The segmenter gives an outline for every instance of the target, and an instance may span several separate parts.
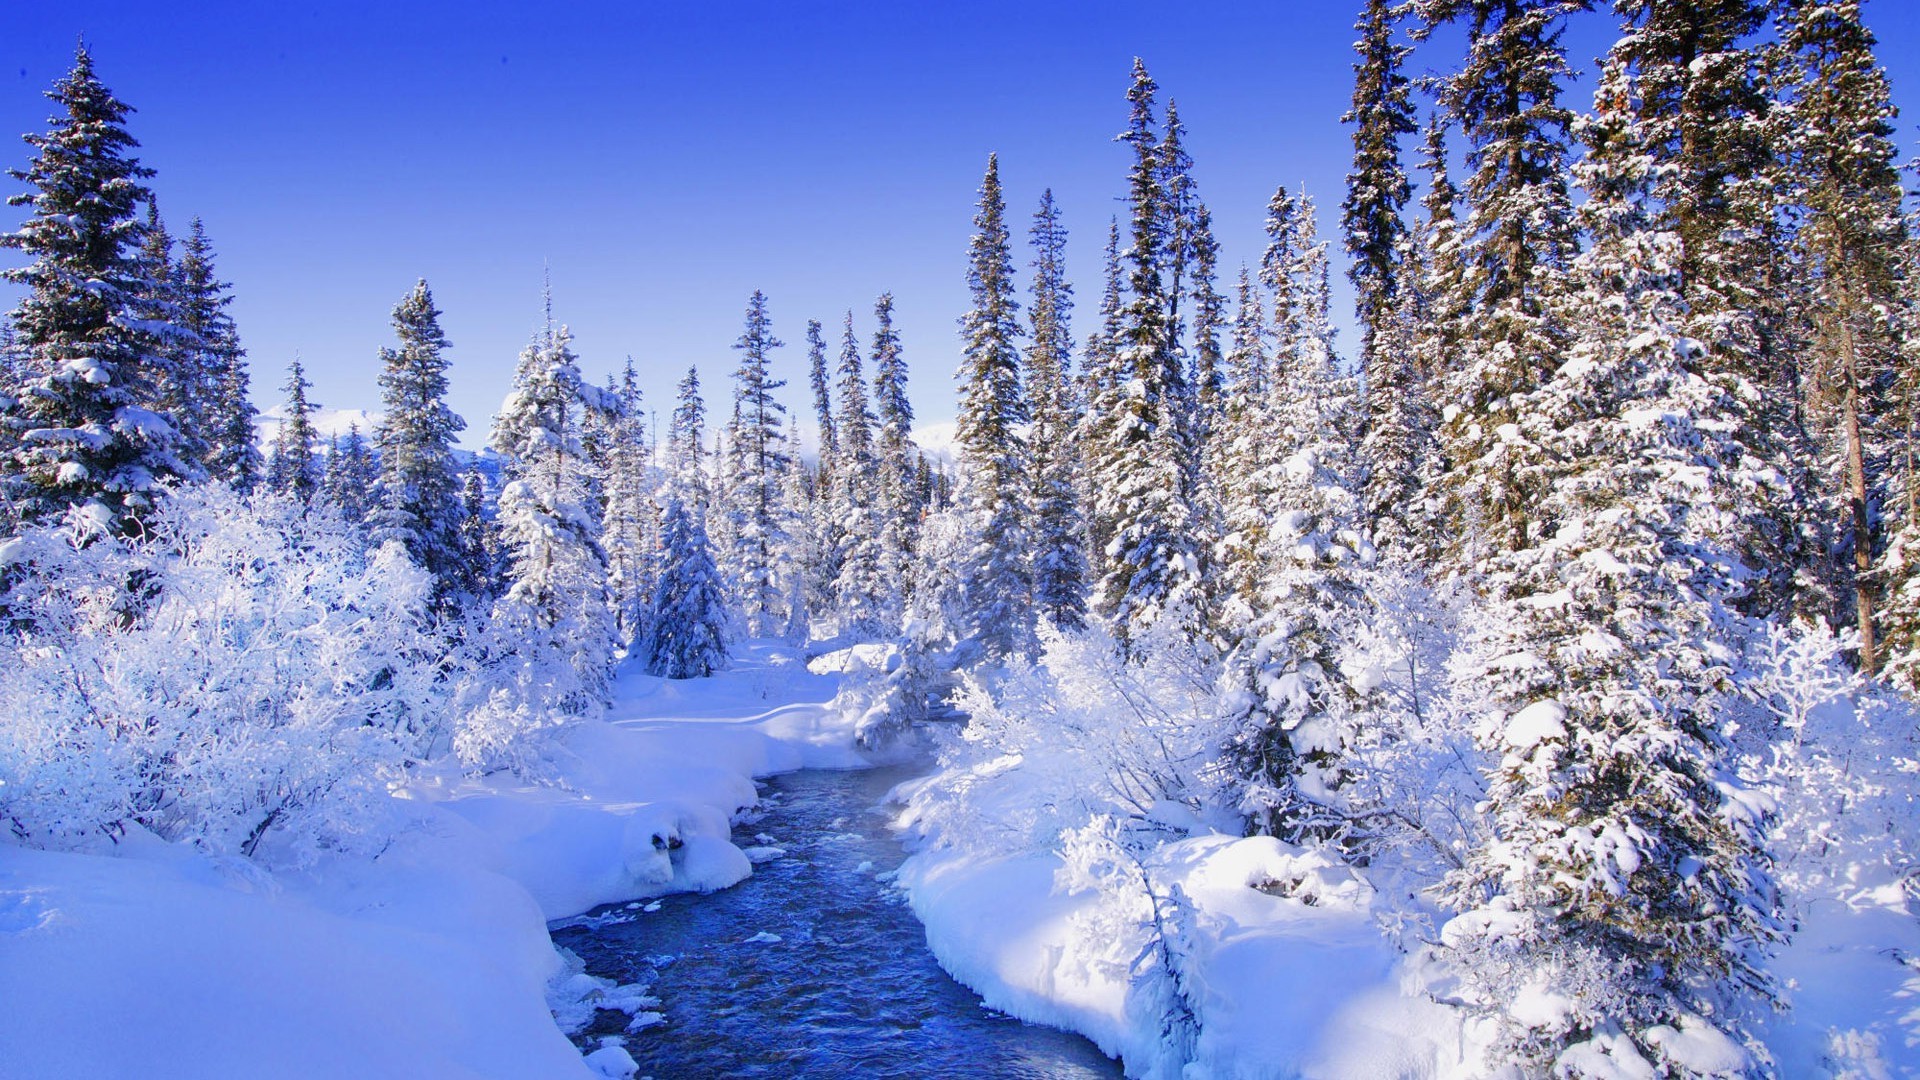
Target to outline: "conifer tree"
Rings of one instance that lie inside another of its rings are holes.
[[[1809,424],[1819,442],[1838,551],[1850,618],[1858,631],[1861,668],[1874,672],[1880,659],[1879,580],[1872,569],[1881,547],[1880,504],[1888,442],[1882,426],[1901,363],[1900,282],[1908,247],[1892,134],[1893,108],[1885,72],[1873,55],[1874,37],[1861,21],[1859,0],[1827,2],[1790,4],[1783,43],[1795,60],[1797,80],[1791,148],[1796,194],[1806,214],[1798,235],[1803,269],[1811,286]]]
[[[1567,335],[1555,303],[1576,240],[1565,170],[1570,112],[1558,102],[1561,84],[1570,74],[1559,40],[1565,15],[1588,7],[1588,0],[1424,0],[1421,7],[1429,25],[1465,19],[1470,49],[1464,68],[1448,81],[1442,95],[1452,120],[1467,136],[1471,176],[1464,191],[1469,215],[1462,226],[1460,291],[1441,306],[1465,313],[1455,344],[1459,355],[1442,360],[1447,380],[1440,397],[1448,404],[1439,438],[1448,468],[1441,480],[1448,534],[1454,536],[1455,565],[1470,566],[1484,553],[1515,550],[1532,542],[1530,507],[1541,493],[1531,484],[1540,450],[1522,424],[1529,396],[1566,351]]]
[[[1034,252],[1025,392],[1031,417],[1029,442],[1032,476],[1031,544],[1034,604],[1038,612],[1059,629],[1070,632],[1084,626],[1089,572],[1085,550],[1085,529],[1077,489],[1080,465],[1076,433],[1082,416],[1072,373],[1072,287],[1065,275],[1066,232],[1050,189],[1044,191],[1029,234]]]
[[[1129,190],[1132,217],[1127,302],[1121,312],[1114,368],[1122,377],[1118,419],[1102,423],[1103,438],[1091,448],[1087,466],[1096,516],[1111,522],[1112,534],[1098,596],[1098,607],[1123,639],[1145,628],[1170,610],[1185,609],[1197,600],[1202,571],[1192,487],[1193,391],[1171,340],[1164,275],[1168,211],[1160,152],[1153,129],[1153,101],[1157,86],[1137,58],[1128,97],[1131,107],[1128,130],[1119,137],[1135,152]]]
[[[827,362],[827,355],[822,326],[818,320],[808,320],[807,333],[810,382],[813,393],[819,439],[820,483],[830,486],[832,465],[838,454],[838,437],[831,396],[831,385]],[[849,311],[847,318],[847,335],[852,335],[851,316]]]
[[[374,507],[378,470],[357,423],[351,423],[344,439],[336,436],[331,439],[320,488],[327,502],[338,510],[345,521],[356,526],[362,524]]]
[[[403,544],[413,561],[433,577],[435,601],[445,610],[457,603],[453,588],[461,573],[462,547],[459,536],[459,481],[452,458],[453,439],[467,425],[444,403],[448,386],[444,353],[449,344],[439,326],[439,315],[426,282],[421,279],[392,312],[400,347],[381,349],[383,369],[379,379],[385,415],[374,435],[380,463],[380,508],[370,517],[374,543],[396,540]]]
[[[659,570],[656,550],[661,539],[657,508],[653,496],[653,449],[649,441],[645,404],[633,363],[629,356],[611,391],[606,453],[606,472],[602,484],[604,500],[602,535],[619,638],[625,643],[635,642],[652,603],[652,592]]]
[[[678,491],[668,491],[662,527],[663,569],[646,624],[646,632],[636,648],[650,674],[676,679],[705,677],[726,666],[728,614],[725,597],[699,516],[683,502]]]
[[[1115,442],[1117,429],[1123,420],[1120,395],[1126,379],[1117,365],[1122,293],[1118,220],[1110,220],[1103,264],[1103,289],[1099,309],[1100,325],[1089,334],[1084,350],[1079,393],[1084,408],[1076,436],[1082,471],[1079,492],[1088,535],[1089,581],[1094,584],[1105,577],[1107,558],[1116,523],[1092,488],[1092,463],[1100,447]]]
[[[882,578],[884,561],[883,522],[874,431],[876,420],[869,407],[861,352],[849,311],[839,362],[838,458],[827,499],[828,513],[837,526],[841,548],[836,580],[831,583],[843,632],[872,633],[882,627],[890,584]]]
[[[1395,6],[1384,0],[1369,0],[1359,22],[1353,105],[1343,120],[1354,125],[1354,167],[1349,176],[1343,219],[1360,321],[1360,367],[1365,381],[1364,506],[1377,545],[1404,548],[1409,540],[1407,524],[1417,498],[1427,424],[1403,307],[1401,298],[1409,236],[1401,214],[1412,192],[1399,155],[1399,138],[1417,130],[1408,81],[1401,68],[1411,49],[1394,41]]]
[[[888,625],[897,625],[912,585],[921,516],[926,504],[914,475],[921,458],[912,436],[914,414],[907,393],[907,369],[898,333],[892,324],[893,296],[889,292],[878,297],[875,308],[876,325],[872,353],[874,386],[873,403],[876,420],[877,503],[881,519],[881,580],[889,584],[883,616]]]
[[[963,347],[957,437],[964,468],[960,496],[971,543],[962,572],[963,615],[960,633],[985,661],[995,661],[1033,648],[1034,615],[1032,574],[1027,562],[1030,537],[1027,531],[1032,480],[1023,428],[1031,418],[1021,383],[1017,314],[1009,236],[996,156],[990,154],[969,249],[968,282],[972,307],[961,320]]]
[[[803,530],[801,577],[810,618],[830,617],[835,613],[837,581],[848,541],[844,535],[844,525],[833,504],[840,450],[823,329],[819,320],[807,320],[809,377],[813,395],[818,453],[815,467],[795,469],[795,479],[802,482],[801,523]],[[858,352],[849,310],[844,339]]]
[[[666,456],[667,483],[677,489],[682,499],[697,516],[704,518],[707,500],[705,479],[706,471],[703,463],[705,408],[696,367],[691,366],[676,387],[676,405],[669,422]]]
[[[488,489],[486,480],[478,468],[468,468],[462,480],[460,536],[462,551],[460,591],[480,603],[490,603],[499,596],[502,567],[493,522],[488,512]]]
[[[318,436],[311,421],[312,408],[306,396],[311,384],[306,377],[298,356],[289,365],[288,381],[283,388],[287,396],[282,420],[275,437],[269,462],[267,479],[271,490],[296,497],[303,505],[310,504],[320,484],[314,459]]]
[[[589,485],[581,429],[590,410],[609,408],[602,390],[582,378],[565,326],[522,351],[513,388],[496,416],[489,443],[503,456],[506,482],[499,496],[498,531],[506,566],[506,591],[495,604],[492,622],[505,630],[512,649],[511,674],[520,699],[562,716],[582,714],[603,703],[617,644],[617,628],[607,584],[608,570],[599,517]]]
[[[146,364],[152,384],[150,407],[171,425],[183,480],[203,478],[202,462],[207,446],[203,430],[210,421],[205,411],[213,399],[200,373],[204,344],[186,325],[183,282],[174,255],[175,243],[159,214],[156,198],[149,197],[137,262],[143,288],[135,306],[150,349]]]
[[[1369,0],[1355,29],[1362,35],[1355,47],[1361,58],[1353,67],[1355,74],[1352,107],[1342,121],[1353,125],[1354,161],[1342,214],[1347,248],[1354,261],[1348,275],[1354,281],[1361,332],[1361,369],[1368,375],[1370,400],[1376,383],[1373,374],[1387,326],[1395,310],[1407,230],[1401,215],[1412,191],[1400,161],[1399,138],[1416,130],[1409,83],[1400,69],[1411,49],[1393,40],[1395,6],[1387,0]],[[1368,413],[1376,412],[1371,399]]]
[[[262,464],[255,433],[256,410],[250,399],[250,376],[235,324],[226,309],[232,302],[227,283],[219,281],[214,269],[212,248],[201,220],[193,217],[176,271],[182,326],[199,344],[195,383],[202,402],[201,465],[208,476],[246,493],[260,478]]]
[[[1279,398],[1275,392],[1269,343],[1272,336],[1263,300],[1247,266],[1240,270],[1231,345],[1224,362],[1221,415],[1213,428],[1205,457],[1208,489],[1217,523],[1212,559],[1215,572],[1210,581],[1212,631],[1225,642],[1238,642],[1264,604],[1266,539],[1272,515],[1279,468],[1284,457],[1279,437]]]
[[[78,507],[93,528],[110,533],[137,532],[160,481],[186,472],[172,423],[156,410],[166,377],[159,348],[139,318],[142,301],[156,286],[140,274],[138,205],[152,196],[140,181],[153,174],[130,153],[138,144],[124,128],[129,109],[96,78],[91,56],[82,45],[71,70],[47,95],[59,107],[46,134],[25,136],[36,155],[28,168],[8,172],[32,190],[8,196],[9,205],[32,208],[18,231],[0,235],[0,245],[29,255],[31,264],[0,272],[26,293],[11,316],[16,366],[10,384],[0,390],[7,407],[0,484],[16,519],[44,519]]]
[[[1458,671],[1467,675],[1500,712],[1480,733],[1493,765],[1486,794],[1493,835],[1446,884],[1461,913],[1441,935],[1468,970],[1484,1005],[1504,1019],[1504,1055],[1529,1071],[1592,1075],[1604,1065],[1672,1075],[1691,1075],[1687,1055],[1674,1051],[1673,1032],[1737,1022],[1744,994],[1771,995],[1760,959],[1780,927],[1759,834],[1762,821],[1726,762],[1724,686],[1731,652],[1720,638],[1745,577],[1733,524],[1756,484],[1733,422],[1743,404],[1700,368],[1702,346],[1675,329],[1686,324],[1681,237],[1662,212],[1659,186],[1667,171],[1643,139],[1660,136],[1628,106],[1627,65],[1608,64],[1597,94],[1590,155],[1581,167],[1592,246],[1575,266],[1584,321],[1570,354],[1534,396],[1544,450],[1539,543],[1492,559],[1490,602]],[[1522,983],[1565,1004],[1547,1016],[1513,1007]]]
[[[793,465],[782,420],[787,410],[772,394],[785,383],[770,376],[771,351],[783,344],[772,335],[764,294],[756,290],[747,307],[745,331],[734,347],[742,355],[735,373],[735,420],[730,432],[730,471],[726,503],[732,546],[727,559],[738,608],[752,636],[778,635],[787,623],[787,547],[791,534],[791,513],[785,485],[786,472]]]
[[[1423,133],[1421,167],[1426,179],[1421,205],[1424,213],[1409,252],[1420,261],[1421,272],[1404,283],[1402,308],[1408,317],[1414,370],[1424,386],[1438,387],[1459,353],[1458,342],[1471,298],[1466,286],[1462,228],[1458,215],[1460,196],[1449,172],[1445,119],[1440,112],[1431,113]]]
[[[1219,245],[1213,234],[1211,214],[1203,204],[1196,209],[1190,244],[1193,259],[1190,287],[1193,305],[1192,349],[1187,377],[1191,388],[1193,404],[1189,444],[1196,449],[1193,462],[1196,474],[1189,482],[1197,487],[1210,429],[1219,416],[1224,376],[1221,336],[1228,323],[1226,313],[1228,298],[1218,290]]]

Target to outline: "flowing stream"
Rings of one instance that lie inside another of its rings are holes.
[[[613,905],[553,931],[554,941],[578,955],[595,976],[650,984],[666,1020],[624,1038],[643,1078],[800,1077],[980,1077],[1054,1079],[1120,1076],[1120,1068],[1082,1037],[1022,1023],[993,1011],[939,967],[903,894],[889,883],[904,854],[878,804],[892,786],[916,774],[911,767],[854,772],[802,771],[768,780],[757,815],[734,829],[737,845],[782,848],[786,854],[757,864],[751,879],[711,895],[674,895],[641,906]],[[621,1032],[627,1016],[603,1011],[597,1023],[576,1037],[584,1049],[599,1045],[599,1036]]]

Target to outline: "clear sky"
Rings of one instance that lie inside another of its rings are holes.
[[[655,2],[609,4],[281,2],[0,2],[0,166],[23,166],[29,149],[3,135],[44,129],[51,104],[40,95],[70,66],[76,37],[86,35],[102,79],[137,111],[130,123],[170,226],[204,217],[254,366],[257,400],[271,406],[296,350],[327,406],[377,409],[376,351],[391,340],[389,310],[419,276],[431,282],[452,342],[452,402],[477,447],[508,384],[516,355],[539,323],[542,267],[550,267],[557,319],[572,326],[585,369],[598,379],[633,355],[657,409],[688,364],[699,364],[712,413],[722,416],[746,299],[756,287],[768,293],[792,410],[810,415],[804,368],[804,320],[822,319],[834,347],[847,308],[867,345],[874,297],[892,290],[922,420],[950,416],[970,221],[987,153],[998,151],[1018,241],[1043,187],[1052,186],[1073,237],[1069,269],[1078,290],[1077,337],[1091,327],[1106,220],[1120,211],[1128,152],[1111,138],[1124,125],[1130,58],[1140,54],[1187,124],[1196,177],[1223,244],[1223,283],[1260,251],[1263,207],[1277,183],[1302,184],[1319,200],[1322,234],[1335,235],[1351,143],[1339,119],[1349,100],[1356,0],[1276,0],[1242,3]],[[1866,11],[1908,117],[1920,117],[1920,1],[1874,0]],[[1567,38],[1576,66],[1586,72],[1612,36],[1611,15],[1578,18]],[[1458,44],[1437,39],[1414,55],[1415,72],[1450,68]],[[0,226],[12,227],[23,211],[0,207]],[[1914,123],[1901,121],[1903,150],[1914,147]]]

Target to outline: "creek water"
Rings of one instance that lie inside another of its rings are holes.
[[[853,772],[806,770],[767,781],[759,810],[734,830],[736,845],[783,848],[784,854],[759,863],[747,881],[715,894],[667,896],[639,908],[614,904],[553,930],[554,942],[578,955],[592,975],[649,984],[666,1020],[624,1038],[644,1078],[902,1078],[975,1077],[1059,1080],[1120,1077],[1120,1068],[1082,1037],[1017,1021],[986,1008],[974,993],[945,974],[927,947],[923,929],[891,878],[904,856],[879,803],[894,785],[917,774],[911,766]],[[606,1011],[575,1039],[588,1050],[626,1026],[626,1015]]]

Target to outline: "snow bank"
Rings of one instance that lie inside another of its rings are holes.
[[[1170,844],[1157,855],[1152,870],[1161,890],[1179,890],[1191,907],[1191,926],[1180,947],[1200,1030],[1186,1073],[1166,1058],[1152,1004],[1128,973],[1144,939],[1121,940],[1094,931],[1110,925],[1097,892],[1068,893],[1055,886],[1062,860],[1047,853],[988,859],[951,847],[925,849],[910,857],[899,877],[942,965],[995,1008],[1025,1020],[1080,1032],[1126,1063],[1131,1075],[1180,1075],[1188,1078],[1291,1077],[1364,1078],[1435,1075],[1459,1054],[1459,1024],[1447,1009],[1401,993],[1398,956],[1373,923],[1371,890],[1357,877],[1325,856],[1270,839],[1210,835]]]
[[[721,677],[677,683],[623,671],[608,721],[576,724],[553,747],[551,783],[536,786],[507,777],[422,776],[392,803],[395,838],[374,860],[328,857],[303,870],[270,875],[252,861],[212,858],[150,836],[128,838],[113,856],[54,853],[0,845],[0,1078],[68,1076],[237,1077],[586,1077],[631,1075],[624,1049],[605,1045],[584,1061],[549,1012],[548,983],[567,973],[547,934],[547,923],[607,902],[728,886],[751,873],[750,860],[728,840],[731,818],[756,800],[753,777],[803,767],[854,767],[868,763],[851,748],[851,728],[826,706],[838,689],[838,675],[808,673],[795,650],[751,643]]]

